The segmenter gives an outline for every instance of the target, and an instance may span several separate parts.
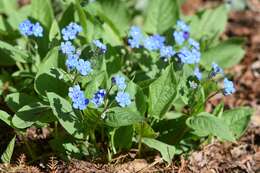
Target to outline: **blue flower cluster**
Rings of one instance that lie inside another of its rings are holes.
[[[155,35],[149,36],[144,39],[144,46],[147,50],[151,51],[155,51],[160,50],[164,45],[165,39],[166,38],[157,34]]]
[[[116,96],[116,100],[121,107],[126,107],[131,104],[131,100],[129,94],[125,92],[121,91],[119,91]]]
[[[190,28],[189,27],[184,21],[180,20],[178,21],[177,22],[176,29],[174,33],[173,32],[173,36],[175,40],[175,41],[178,45],[182,45],[185,41],[186,40],[190,39],[189,38],[189,34],[190,36],[189,32]]]
[[[224,78],[224,86],[223,93],[224,95],[228,95],[232,94],[236,91],[234,86],[233,82],[229,80],[226,78]]]
[[[129,35],[130,39],[129,37],[128,42],[131,48],[139,48],[141,45],[143,39],[143,35],[140,28],[136,26],[132,26],[130,29]]]
[[[130,95],[124,91],[126,88],[125,78],[123,76],[117,75],[112,78],[112,83],[114,83],[117,87],[119,91],[118,92],[115,99],[116,99],[117,103],[122,107],[126,107],[131,104],[131,102]]]
[[[106,95],[106,91],[103,89],[101,89],[96,92],[91,100],[91,102],[96,106],[94,107],[99,107],[100,106],[104,103],[104,99]]]
[[[201,80],[202,78],[202,74],[199,69],[199,67],[196,67],[194,71],[194,75],[196,76],[198,80]]]
[[[209,77],[211,78],[214,77],[218,74],[222,74],[223,76],[224,72],[222,68],[218,66],[218,63],[217,65],[214,61],[212,64],[212,69]]]
[[[82,27],[76,23],[72,22],[69,25],[62,29],[61,34],[62,32],[62,36],[65,41],[72,40],[74,40],[78,34],[79,33],[82,31]]]
[[[72,71],[73,70],[77,70],[81,75],[85,76],[92,72],[93,70],[89,61],[78,58],[80,57],[80,51],[76,51],[76,49],[73,45],[71,41],[68,41],[75,39],[78,33],[82,31],[82,27],[77,24],[72,22],[69,25],[62,29],[62,36],[65,41],[66,42],[62,42],[60,48],[63,54],[64,54],[68,57],[67,58],[65,63],[68,69],[68,70]]]
[[[112,80],[113,83],[117,85],[115,86],[117,86],[119,90],[125,90],[126,86],[125,79],[123,76],[117,75],[113,77]]]
[[[87,106],[89,104],[89,100],[84,96],[84,92],[82,91],[81,90],[79,85],[75,85],[75,86],[69,88],[69,94],[68,94],[72,101],[73,108],[81,110],[84,110]]]
[[[19,27],[20,33],[24,36],[29,36],[42,37],[43,35],[43,28],[38,22],[34,24],[29,20],[27,19],[25,20],[21,23],[20,22]]]
[[[100,49],[101,52],[104,53],[107,51],[107,48],[105,44],[104,44],[99,40],[94,40],[92,41],[95,46]]]

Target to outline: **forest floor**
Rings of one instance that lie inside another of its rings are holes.
[[[260,172],[260,0],[248,0],[248,8],[242,11],[231,12],[226,30],[226,32],[222,35],[223,39],[235,36],[243,37],[247,39],[245,47],[246,54],[243,60],[237,65],[227,70],[233,77],[237,90],[236,94],[224,98],[224,102],[227,107],[248,106],[253,107],[255,111],[250,125],[247,131],[244,135],[238,142],[234,143],[214,141],[210,144],[202,146],[198,150],[191,153],[186,157],[177,158],[171,165],[166,165],[158,155],[144,159],[136,159],[136,151],[132,150],[117,157],[108,164],[94,163],[89,161],[75,160],[71,160],[69,164],[51,157],[48,163],[40,163],[30,167],[30,162],[26,160],[26,156],[22,154],[16,159],[18,163],[10,165],[0,164],[0,172],[17,173],[37,173],[41,172],[58,173],[85,173],[89,172],[102,173],[108,172],[115,173],[129,173],[154,172],[199,173],[253,173]],[[187,14],[191,14],[199,9],[218,4],[221,0],[188,0],[183,7],[183,11]],[[207,109],[211,110],[216,104],[220,102],[220,98],[217,96],[210,100]],[[8,133],[4,133],[0,136],[3,139],[9,138]],[[38,140],[44,139],[46,134],[42,131],[42,136],[38,136]]]

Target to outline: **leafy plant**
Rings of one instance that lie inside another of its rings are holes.
[[[62,157],[66,159],[72,157],[93,156],[106,152],[108,157],[132,147],[138,147],[140,156],[144,148],[159,150],[164,160],[170,163],[175,155],[185,153],[198,143],[213,136],[222,140],[234,141],[242,135],[246,128],[252,113],[252,109],[243,107],[224,111],[221,103],[212,113],[205,112],[205,106],[208,100],[217,93],[228,95],[235,93],[235,88],[232,82],[226,78],[222,68],[231,66],[239,62],[244,55],[244,51],[241,47],[243,43],[242,39],[234,38],[222,41],[219,37],[224,30],[227,18],[228,10],[225,6],[202,11],[191,17],[182,17],[179,6],[179,0],[151,0],[143,10],[136,9],[130,2],[113,0],[107,1],[102,0],[91,2],[76,0],[64,0],[59,2],[60,11],[54,11],[51,1],[47,0],[43,1],[34,0],[28,5],[18,10],[15,14],[10,14],[8,10],[17,8],[12,1],[3,0],[4,5],[0,9],[8,18],[0,18],[5,24],[0,27],[0,38],[10,38],[0,42],[0,53],[4,58],[0,60],[2,74],[0,78],[1,94],[12,115],[4,111],[0,111],[0,119],[13,128],[19,133],[32,126],[41,127],[50,127],[53,131],[50,146]],[[9,162],[14,145],[13,139],[3,157],[5,162]],[[12,35],[4,29],[9,26],[16,34]],[[139,24],[138,17],[143,20],[145,24]],[[18,21],[14,22],[14,15]],[[23,8],[29,10],[24,12]],[[129,25],[135,23],[134,27]]]

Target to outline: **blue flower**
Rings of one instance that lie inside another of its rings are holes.
[[[189,32],[190,28],[189,27],[184,21],[180,20],[178,20],[176,25],[176,29],[179,30],[187,32]]]
[[[200,53],[198,50],[193,48],[190,50],[187,48],[186,47],[182,48],[178,53],[178,56],[182,63],[189,64],[194,64],[199,63],[201,54]]]
[[[26,36],[30,36],[34,35],[36,37],[42,37],[43,35],[43,29],[41,25],[37,22],[38,23],[34,24],[29,20],[27,19],[25,20],[21,23],[19,25],[19,29],[22,35]]]
[[[68,55],[68,57],[65,63],[67,67],[70,71],[74,69],[76,69],[76,68],[78,64],[78,62],[79,54],[72,54]]]
[[[173,34],[175,41],[178,45],[182,45],[184,42],[185,41],[184,34],[182,31],[175,31]]]
[[[33,25],[30,20],[26,19],[28,20],[25,20],[21,23],[19,25],[19,29],[21,34],[25,36],[29,36],[33,34]]]
[[[191,38],[190,37],[188,41],[191,47],[196,49],[199,50],[200,50],[200,44],[198,42]]]
[[[73,103],[73,108],[83,110],[86,108],[89,102],[89,100],[84,96],[84,92],[82,91],[81,90],[79,85],[75,85],[74,87],[70,87],[69,89],[69,93],[68,94],[71,99]]]
[[[176,52],[173,50],[172,46],[163,46],[162,48],[161,46],[160,53],[160,57],[166,61],[171,58],[171,57],[175,55]]]
[[[150,36],[144,39],[144,47],[150,51],[153,51],[158,50],[162,47],[164,46],[165,37],[159,36],[161,35],[155,34],[157,35]]]
[[[82,31],[82,27],[76,23],[73,22],[69,24],[69,25],[62,29],[62,31],[61,31],[63,39],[66,41],[75,39],[78,33]]]
[[[218,66],[219,65],[213,62],[212,65],[212,69],[210,74],[210,78],[211,78],[217,75],[218,74],[224,74],[224,72],[222,68]]]
[[[129,33],[129,37],[130,37],[128,40],[128,42],[131,48],[139,48],[142,42],[143,36],[140,28],[136,26],[132,26],[130,29]]]
[[[108,50],[107,49],[106,45],[100,42],[100,40],[93,40],[93,44],[96,44],[94,45],[100,49],[102,53],[104,53]]]
[[[131,104],[131,100],[129,94],[121,91],[117,93],[116,100],[118,104],[122,107],[126,107]]]
[[[76,68],[81,75],[85,76],[92,72],[93,70],[91,67],[91,63],[88,61],[86,60],[85,62],[83,59],[79,59],[77,64]]]
[[[37,23],[33,25],[33,35],[36,37],[42,37],[43,35],[43,29],[41,25],[37,22]]]
[[[104,99],[106,95],[106,91],[103,89],[101,89],[95,93],[91,101],[95,106],[96,107],[98,107],[104,103]]]
[[[118,89],[123,90],[126,88],[125,78],[123,76],[117,75],[116,76],[112,78],[112,82],[116,84],[118,88]]]
[[[231,81],[226,78],[224,78],[224,85],[223,94],[225,95],[229,95],[234,93],[235,91],[234,85],[232,81]]]
[[[67,55],[72,54],[75,52],[75,48],[70,41],[65,41],[67,42],[62,42],[61,44],[61,48],[60,46],[62,53],[63,53]]]
[[[196,67],[194,71],[194,75],[196,76],[198,80],[201,80],[202,79],[202,75],[198,67]]]

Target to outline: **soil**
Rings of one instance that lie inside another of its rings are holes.
[[[204,145],[197,150],[192,152],[186,157],[176,158],[172,164],[168,165],[162,161],[160,155],[156,154],[145,159],[137,159],[135,150],[120,155],[114,159],[108,164],[103,164],[91,161],[87,161],[72,159],[69,163],[50,157],[49,163],[38,163],[31,166],[29,157],[23,154],[13,156],[17,162],[10,165],[0,164],[0,173],[38,173],[42,172],[57,173],[82,173],[93,172],[102,173],[109,172],[113,173],[162,172],[195,173],[260,173],[260,81],[260,0],[247,0],[247,10],[233,12],[230,14],[228,24],[226,31],[222,36],[223,39],[233,36],[245,37],[247,40],[245,47],[247,53],[241,63],[225,71],[232,76],[238,91],[233,95],[224,98],[224,102],[227,107],[250,106],[254,108],[255,112],[250,125],[247,131],[244,135],[238,142],[234,143],[215,141],[208,145]],[[220,0],[188,0],[182,9],[187,14],[191,14],[200,9],[205,7],[214,6],[220,3]],[[47,129],[42,129],[40,132],[36,129],[32,128],[27,131],[28,139],[37,141],[43,144],[49,134]],[[0,124],[0,129],[4,129],[7,133],[0,133],[0,139],[6,139],[0,141],[0,149],[3,145],[7,145],[3,142],[12,137],[13,133],[11,129]],[[217,96],[210,100],[207,109],[211,110],[216,104],[220,102],[220,98]]]

